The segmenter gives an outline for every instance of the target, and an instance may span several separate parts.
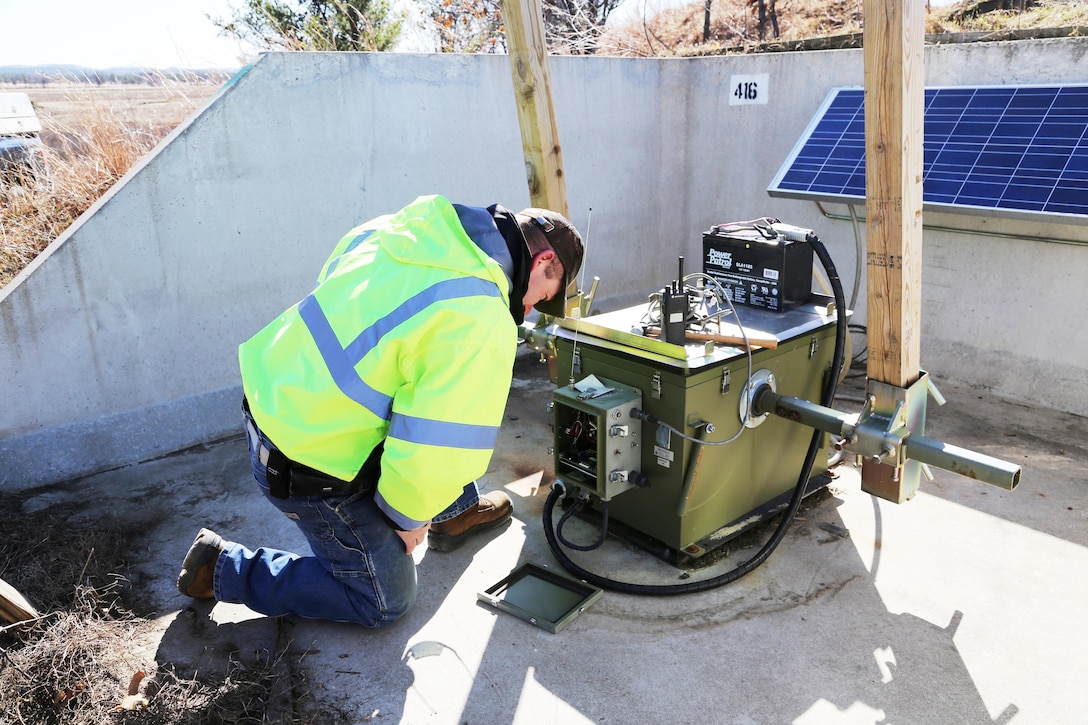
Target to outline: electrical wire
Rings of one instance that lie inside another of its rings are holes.
[[[854,379],[867,377],[867,344],[863,344],[858,351],[854,353],[847,369],[844,377]],[[851,323],[848,327],[848,332],[860,333],[863,337],[867,336],[867,326],[856,323]]]
[[[582,499],[578,499],[561,517],[555,529],[556,536],[563,545],[571,549],[581,551],[592,551],[600,547],[606,541],[608,530],[608,501],[602,501],[601,512],[602,521],[598,538],[594,543],[586,545],[577,545],[563,537],[563,528],[570,518],[584,508],[586,501]]]

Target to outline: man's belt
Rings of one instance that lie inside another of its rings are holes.
[[[261,434],[250,412],[247,399],[243,398],[243,406],[248,434],[255,443],[260,461],[266,468],[266,476],[271,496],[282,499],[298,496],[319,496],[324,497],[344,495],[351,495],[375,488],[376,478],[361,473],[351,481],[345,481],[292,460],[268,441],[267,437]]]
[[[289,459],[279,449],[273,448],[269,450],[266,474],[271,496],[282,499],[299,496],[319,496],[324,497],[344,495],[351,495],[372,488],[360,480],[344,481]]]

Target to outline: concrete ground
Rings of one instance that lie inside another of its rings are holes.
[[[280,664],[295,686],[282,705],[322,722],[455,723],[793,723],[797,724],[1088,723],[1088,574],[1088,419],[997,399],[980,390],[936,379],[949,405],[929,408],[928,436],[1023,465],[1022,484],[1012,493],[941,471],[911,501],[898,506],[861,493],[859,471],[846,462],[827,491],[810,498],[780,546],[763,566],[736,583],[704,593],[654,598],[609,592],[557,635],[481,604],[476,596],[526,561],[559,568],[546,545],[540,518],[551,475],[549,402],[551,388],[544,366],[522,354],[496,456],[481,487],[508,490],[515,502],[515,520],[491,539],[472,540],[455,553],[417,552],[420,595],[414,610],[393,626],[376,632],[344,624],[261,617],[239,606],[190,601],[173,588],[180,560],[200,525],[252,547],[264,544],[303,551],[303,539],[290,522],[266,503],[252,483],[242,436],[171,457],[37,492],[25,506],[38,512],[80,492],[94,491],[87,516],[99,506],[139,513],[145,506],[169,513],[137,542],[133,582],[160,614],[140,653],[149,674],[168,665],[207,671],[261,651],[286,652]],[[632,581],[671,583],[714,575],[753,550],[737,551],[710,569],[684,572],[617,541],[601,551],[572,557],[591,570]],[[578,520],[568,538],[588,541],[594,532]],[[755,545],[771,531],[765,523]]]

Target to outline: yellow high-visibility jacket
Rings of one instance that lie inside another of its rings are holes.
[[[398,212],[366,222],[342,238],[323,267],[315,290],[238,348],[244,392],[257,425],[288,458],[348,482],[354,478],[376,445],[385,441],[376,500],[393,522],[405,529],[417,528],[450,505],[467,484],[487,471],[509,392],[517,343],[517,326],[510,311],[510,276],[498,259],[510,260],[506,245],[487,209],[454,205],[441,196],[424,196]]]

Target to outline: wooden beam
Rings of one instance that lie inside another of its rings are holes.
[[[558,211],[569,217],[559,137],[553,108],[542,12],[540,0],[501,0],[506,38],[510,60],[523,147],[531,205]]]
[[[920,342],[924,65],[924,3],[900,0],[864,0],[864,64],[866,160],[867,310],[868,378],[904,388],[917,379],[920,372]]]

